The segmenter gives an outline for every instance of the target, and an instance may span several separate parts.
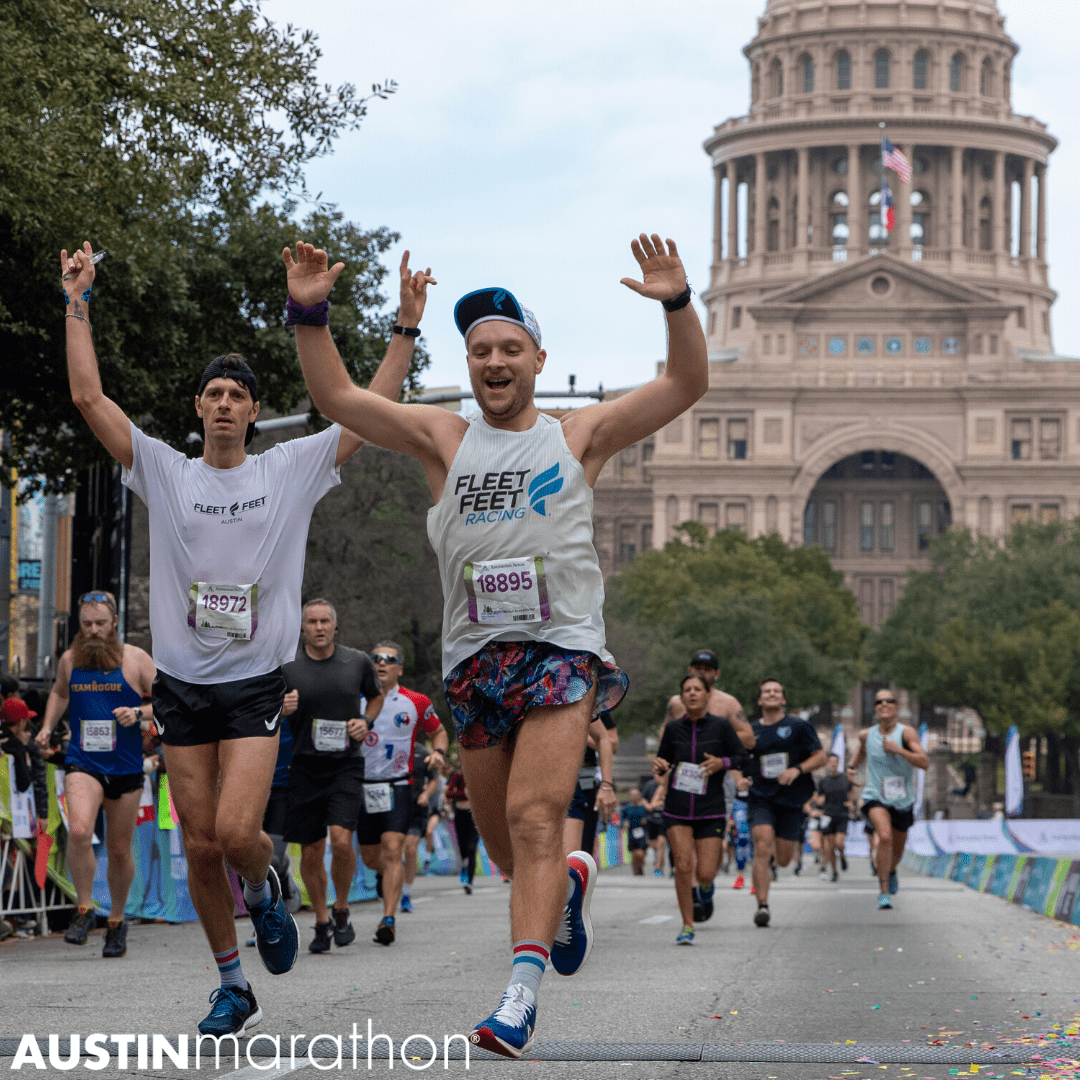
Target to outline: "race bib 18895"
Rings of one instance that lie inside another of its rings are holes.
[[[550,614],[544,566],[542,557],[526,557],[485,562],[466,562],[464,566],[464,582],[469,600],[469,618],[471,622],[487,625],[509,625],[550,621]]]
[[[189,590],[188,626],[192,629],[212,637],[240,640],[250,640],[254,637],[257,626],[258,584],[233,585],[199,582],[193,582]]]

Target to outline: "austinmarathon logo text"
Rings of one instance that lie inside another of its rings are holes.
[[[559,475],[560,466],[557,461],[553,466],[540,472],[526,483],[533,470],[511,470],[478,474],[463,474],[456,477],[454,495],[459,499],[459,516],[464,515],[466,525],[482,524],[518,520],[524,517],[529,508],[542,516],[547,516],[547,499],[561,491],[565,479]]]
[[[31,1033],[22,1035],[10,1069],[53,1070],[64,1072],[80,1067],[96,1072],[111,1066],[116,1072],[158,1070],[168,1066],[215,1073],[224,1067],[239,1070],[246,1060],[243,1075],[298,1070],[310,1065],[320,1070],[364,1070],[392,1068],[396,1056],[412,1071],[424,1071],[441,1059],[445,1070],[453,1048],[469,1069],[471,1045],[464,1034],[444,1034],[440,1046],[433,1037],[414,1033],[397,1042],[388,1034],[374,1033],[370,1017],[365,1038],[354,1021],[351,1034],[285,1035],[255,1034],[242,1045],[236,1036],[132,1034],[49,1035],[40,1039]]]

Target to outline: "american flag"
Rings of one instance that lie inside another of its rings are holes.
[[[901,151],[894,146],[884,135],[881,140],[882,164],[883,168],[892,168],[897,174],[902,182],[907,183],[911,178],[911,165]]]

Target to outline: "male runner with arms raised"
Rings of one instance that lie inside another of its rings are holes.
[[[285,681],[279,668],[294,656],[308,526],[316,502],[340,480],[339,466],[362,445],[357,435],[334,426],[319,434],[282,443],[257,456],[246,455],[259,409],[256,377],[242,357],[232,354],[215,359],[205,370],[193,404],[203,426],[203,455],[197,460],[145,435],[103,391],[91,336],[89,301],[95,271],[91,246],[61,255],[66,311],[68,370],[72,399],[100,441],[124,469],[123,482],[148,504],[151,560],[150,617],[158,675],[153,686],[154,719],[161,733],[173,800],[179,816],[188,866],[188,888],[217,964],[222,986],[211,995],[212,1011],[198,1026],[203,1035],[241,1034],[263,1015],[241,970],[234,921],[234,903],[223,860],[241,876],[261,959],[272,975],[288,971],[295,963],[298,933],[270,864],[273,844],[260,828],[274,773]],[[396,399],[408,368],[413,345],[409,337],[395,334],[372,386]],[[416,326],[423,309],[429,274],[408,272],[407,251],[400,267],[402,325]],[[327,322],[325,309],[314,311],[289,303],[289,321]]]
[[[455,320],[465,339],[471,386],[481,413],[468,418],[435,407],[391,404],[353,386],[326,331],[299,327],[296,342],[310,391],[322,412],[377,444],[415,456],[422,463],[436,504],[429,512],[428,532],[439,558],[444,593],[443,674],[477,824],[490,858],[514,879],[510,913],[515,968],[501,1004],[471,1035],[477,1046],[518,1058],[532,1042],[540,978],[549,954],[556,971],[570,975],[583,965],[592,942],[588,903],[596,868],[587,853],[563,854],[562,831],[592,716],[620,701],[627,681],[605,649],[602,578],[592,540],[592,487],[609,457],[659,429],[693,405],[708,390],[708,351],[675,244],[642,234],[631,246],[645,280],[622,279],[633,291],[667,305],[668,353],[664,374],[616,401],[579,409],[558,420],[540,413],[533,401],[534,383],[546,360],[535,318],[505,289],[489,288],[466,295],[455,308]],[[326,253],[301,243],[295,263],[288,249],[283,253],[291,295],[309,306],[326,298],[343,264],[328,267]]]

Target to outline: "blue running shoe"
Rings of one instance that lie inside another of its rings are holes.
[[[496,1054],[510,1058],[518,1058],[529,1049],[532,1043],[536,1017],[536,998],[529,988],[520,984],[514,984],[504,993],[501,1003],[492,1015],[476,1027],[469,1037],[472,1044]]]
[[[898,877],[896,872],[894,869],[890,874],[888,880],[888,891],[890,895],[895,895],[898,891]]]
[[[597,873],[595,862],[587,852],[579,850],[567,855],[567,867],[573,887],[573,892],[564,909],[563,918],[557,931],[550,955],[552,966],[559,973],[565,976],[573,975],[582,967],[588,958],[593,944],[593,935],[590,912],[591,897]]]
[[[684,925],[676,940],[676,945],[693,945],[695,936],[694,930],[692,925]]]
[[[414,910],[410,896],[402,895],[400,902],[400,911],[407,913],[412,913]]]
[[[395,923],[395,919],[391,916],[387,916],[381,920],[376,930],[374,938],[374,942],[387,946],[391,945],[394,941],[396,936]]]
[[[281,896],[280,886],[276,872],[270,866],[268,873],[271,895],[269,900],[260,905],[248,909],[255,932],[258,951],[265,968],[272,974],[283,974],[294,966],[298,951],[298,930],[293,916],[289,913]]]
[[[231,986],[218,988],[210,995],[211,1011],[198,1025],[199,1032],[203,1035],[218,1036],[233,1035],[240,1036],[244,1034],[247,1028],[258,1024],[263,1017],[250,986],[246,990]]]
[[[893,906],[889,895],[886,891],[879,894],[877,904],[878,909],[884,910],[889,909],[891,910]]]

